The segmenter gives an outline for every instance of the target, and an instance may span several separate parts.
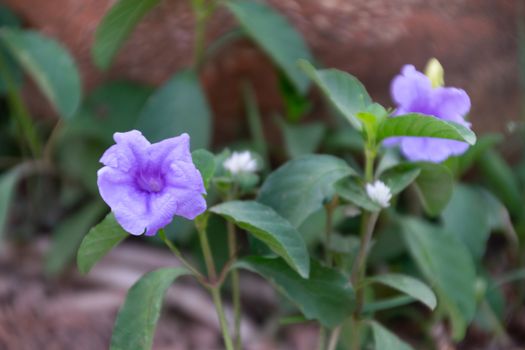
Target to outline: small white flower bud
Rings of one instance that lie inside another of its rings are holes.
[[[226,159],[223,164],[224,168],[230,172],[231,174],[236,175],[242,173],[252,173],[257,171],[258,167],[257,162],[254,158],[249,151],[245,151],[241,152],[233,152],[231,156]]]
[[[377,179],[375,182],[366,184],[366,190],[367,194],[371,200],[380,206],[384,208],[388,207],[390,204],[390,199],[392,198],[392,194],[390,188],[381,181]]]

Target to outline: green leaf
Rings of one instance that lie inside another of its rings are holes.
[[[475,187],[462,184],[458,184],[455,188],[451,199],[442,214],[442,220],[446,231],[454,235],[460,239],[470,251],[476,261],[480,261],[484,254],[488,238],[491,230],[489,221],[491,218],[485,194]]]
[[[287,153],[290,158],[297,158],[304,155],[313,153],[318,149],[326,130],[325,126],[321,123],[313,123],[301,125],[295,125],[286,123],[285,121],[279,120],[279,124],[283,133]]]
[[[269,175],[259,192],[258,201],[273,208],[279,214],[291,222],[293,226],[298,227],[307,217],[321,208],[325,200],[331,198],[334,192],[333,184],[343,177],[356,173],[341,159],[326,155],[307,155],[288,162]]]
[[[380,178],[390,189],[393,195],[397,194],[401,192],[412,183],[413,183],[420,174],[421,170],[417,165],[417,164],[405,162],[407,163],[401,163],[385,170],[381,175]]]
[[[280,73],[279,76],[279,85],[280,95],[284,105],[285,119],[289,122],[297,122],[307,113],[311,110],[312,104],[308,96],[300,93],[284,74]]]
[[[15,192],[16,186],[21,174],[21,167],[19,166],[13,168],[9,171],[0,175],[0,237],[1,239],[6,229],[6,225],[8,220],[9,210]]]
[[[358,112],[366,111],[372,101],[365,88],[359,80],[348,73],[334,69],[318,70],[307,61],[301,61],[300,65],[307,74],[321,90],[330,101],[349,121],[356,130],[361,130],[361,123],[356,116]]]
[[[18,88],[22,82],[23,78],[23,73],[20,68],[16,63],[12,56],[9,54],[4,46],[0,44],[0,61],[2,64],[2,69],[5,69],[9,72],[1,72],[0,77],[0,94],[5,94],[8,90],[8,85],[6,81],[4,81],[4,76],[2,75],[8,74],[13,84]],[[19,28],[21,25],[20,21],[17,17],[7,6],[0,4],[0,28],[5,27],[10,27]]]
[[[86,205],[82,208],[75,212],[58,224],[54,230],[50,249],[47,253],[46,260],[46,272],[53,275],[61,272],[75,257],[75,255],[84,237],[91,227],[101,216],[107,210],[105,205],[99,201],[95,201]]]
[[[216,169],[215,156],[211,153],[204,149],[200,149],[192,152],[192,158],[195,165],[201,174],[205,187],[208,188],[209,183],[212,178],[214,174]]]
[[[374,339],[375,349],[380,350],[414,350],[411,346],[400,339],[394,334],[380,324],[372,320],[370,323]]]
[[[282,259],[253,256],[242,259],[235,264],[239,267],[247,269],[263,276],[276,286],[277,290],[297,305],[307,319],[316,319],[327,327],[334,327],[342,323],[345,318],[351,313],[354,307],[354,294],[348,279],[338,271],[323,266],[314,260],[311,261],[311,271],[308,279],[303,279],[285,263]]]
[[[22,25],[21,24],[20,20],[10,8],[2,4],[0,4],[0,27],[13,27],[18,28]]]
[[[387,118],[381,123],[378,130],[377,141],[379,142],[385,138],[402,136],[425,137],[441,138],[466,142],[472,145],[476,143],[476,135],[468,128],[459,124],[437,118],[433,116],[414,113]]]
[[[452,195],[454,184],[454,182],[452,174],[448,168],[440,164],[432,163],[416,163],[421,170],[421,171],[415,182],[416,186],[417,192],[421,200],[426,213],[431,216],[437,216],[447,205]]]
[[[367,279],[367,282],[373,282],[383,284],[388,286],[410,296],[426,305],[432,310],[434,310],[437,304],[436,296],[432,290],[424,283],[410,276],[399,274],[382,274]]]
[[[474,263],[467,248],[454,236],[445,232],[439,228],[414,218],[404,218],[401,223],[403,228],[403,237],[411,255],[426,279],[430,282],[438,297],[439,302],[449,314],[452,322],[453,338],[458,340],[463,338],[466,328],[473,318],[476,310],[476,296],[475,289],[476,279]]]
[[[115,323],[111,340],[110,350],[140,350],[151,349],[155,328],[160,315],[163,298],[166,291],[173,281],[179,277],[190,274],[190,272],[183,268],[161,268],[146,274],[132,286],[128,293],[124,304],[119,311]]]
[[[114,213],[109,213],[102,221],[91,229],[82,241],[77,253],[77,266],[79,271],[83,274],[87,274],[97,262],[129,235],[117,222],[113,214]]]
[[[80,77],[75,63],[67,50],[56,41],[37,32],[8,28],[3,28],[0,32],[0,39],[6,46],[8,50],[17,61],[33,79],[63,118],[71,118],[75,113],[81,100],[82,92]]]
[[[144,15],[159,3],[159,0],[119,0],[108,12],[99,24],[95,33],[95,40],[92,49],[92,56],[95,63],[100,69],[108,69],[114,57],[124,42]]]
[[[312,56],[302,37],[290,24],[283,16],[267,5],[259,2],[243,0],[227,2],[227,6],[232,13],[251,39],[255,41],[261,48],[285,74],[287,78],[291,81],[299,92],[305,93],[309,85],[308,79],[301,71],[297,65],[298,59],[304,59],[311,60]]]
[[[335,190],[340,197],[354,204],[359,207],[373,212],[381,210],[380,206],[370,199],[365,190],[364,184],[356,177],[350,177],[342,179],[335,184]]]
[[[310,267],[309,255],[303,239],[298,231],[286,220],[277,214],[273,209],[255,201],[232,201],[217,205],[209,209],[212,212],[218,214],[235,223],[241,228],[246,230],[252,234],[258,239],[268,245],[272,251],[279,255],[295,270],[304,278],[308,277]]]
[[[178,73],[151,96],[146,103],[141,113],[137,122],[137,129],[141,130],[150,141],[155,142],[184,133],[188,133],[191,138],[191,149],[208,148],[211,136],[211,117],[209,107],[199,82],[197,75],[192,70],[186,70]]]

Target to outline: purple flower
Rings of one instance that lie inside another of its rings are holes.
[[[405,65],[402,69],[402,73],[394,78],[391,85],[391,94],[398,107],[395,114],[399,115],[413,112],[434,116],[441,119],[458,123],[470,128],[470,123],[463,118],[469,112],[471,104],[469,97],[464,90],[450,87],[441,87],[433,88],[430,79],[422,73],[417,71],[413,65]],[[384,144],[388,146],[399,145],[404,156],[412,161],[420,161],[441,162],[449,157],[463,154],[469,147],[468,143],[452,140],[424,137],[398,137],[385,140]]]
[[[125,230],[134,235],[154,235],[157,231],[170,223],[175,214],[191,220],[206,210],[206,202],[202,195],[205,191],[201,175],[194,165],[189,148],[189,136],[185,134],[152,144],[137,130],[127,132],[114,134],[115,145],[111,146],[103,155],[100,160],[105,166],[98,171],[98,188],[103,199],[111,208],[117,221]]]

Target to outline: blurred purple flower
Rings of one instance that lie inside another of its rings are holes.
[[[411,113],[420,113],[434,116],[441,119],[458,123],[470,128],[470,123],[463,118],[469,112],[471,105],[469,97],[464,90],[451,87],[441,87],[433,88],[430,79],[422,73],[417,71],[413,65],[405,65],[402,69],[402,73],[394,78],[391,85],[391,95],[397,106],[396,115]],[[390,146],[399,145],[404,156],[411,161],[420,161],[441,162],[452,156],[463,154],[469,147],[468,143],[445,139],[422,137],[397,137],[385,140],[383,145]]]
[[[202,195],[205,191],[201,175],[194,165],[189,148],[190,137],[185,134],[156,143],[152,144],[137,130],[114,134],[115,145],[111,146],[103,155],[100,160],[105,166],[98,171],[98,188],[103,199],[111,208],[117,221],[125,230],[134,235],[154,235],[157,231],[170,223],[175,214],[191,220],[206,210],[206,202]]]

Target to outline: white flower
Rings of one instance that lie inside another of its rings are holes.
[[[377,179],[375,182],[366,184],[366,190],[367,194],[372,201],[384,208],[388,207],[390,204],[390,199],[392,198],[392,194],[390,188],[381,181]]]
[[[258,166],[257,165],[257,161],[252,156],[249,151],[244,151],[242,152],[233,152],[233,154],[225,160],[223,164],[224,168],[230,172],[231,174],[236,175],[240,173],[251,173],[257,171]]]

